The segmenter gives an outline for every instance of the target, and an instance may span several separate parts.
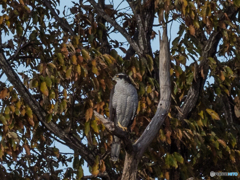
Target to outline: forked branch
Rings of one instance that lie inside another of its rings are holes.
[[[163,25],[163,36],[160,35],[160,44],[159,65],[159,74],[160,96],[160,100],[155,114],[151,121],[146,128],[143,133],[134,145],[136,148],[138,152],[138,157],[141,157],[144,152],[149,145],[156,136],[159,131],[161,126],[165,119],[169,111],[170,107],[171,92],[170,71],[170,55],[168,39],[167,34],[167,25]]]

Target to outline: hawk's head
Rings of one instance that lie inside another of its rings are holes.
[[[118,73],[120,74],[116,74],[113,78],[113,80],[117,82],[123,80],[128,83],[132,84],[132,82],[130,78],[129,79],[129,75],[128,77],[127,75],[123,73]]]

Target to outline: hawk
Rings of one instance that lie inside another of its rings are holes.
[[[115,75],[113,79],[116,83],[112,90],[111,89],[109,107],[110,116],[110,120],[114,122],[115,126],[118,126],[124,130],[127,130],[128,127],[130,127],[134,119],[138,104],[138,96],[136,88],[135,88],[130,79],[126,74],[120,73],[116,75]],[[111,149],[111,160],[113,161],[117,161],[119,156],[120,150],[121,141],[120,140],[117,136],[113,136],[113,141]]]

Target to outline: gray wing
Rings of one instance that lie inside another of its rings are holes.
[[[113,95],[115,90],[115,84],[110,93],[109,106],[109,116],[111,117],[109,117],[111,121],[115,122],[114,121],[114,119],[116,115],[116,111],[114,107],[113,106],[113,101],[112,103],[113,99]]]
[[[131,96],[126,97],[126,101],[122,103],[123,107],[122,108],[122,116],[123,114],[122,123],[121,121],[122,126],[123,126],[127,127],[131,125],[134,119],[136,112],[138,104],[138,97],[136,89],[132,95],[131,93]]]

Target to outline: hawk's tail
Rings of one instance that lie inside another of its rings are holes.
[[[120,153],[120,149],[121,143],[120,139],[116,136],[113,136],[113,141],[111,149],[111,160],[113,161],[117,161]]]

